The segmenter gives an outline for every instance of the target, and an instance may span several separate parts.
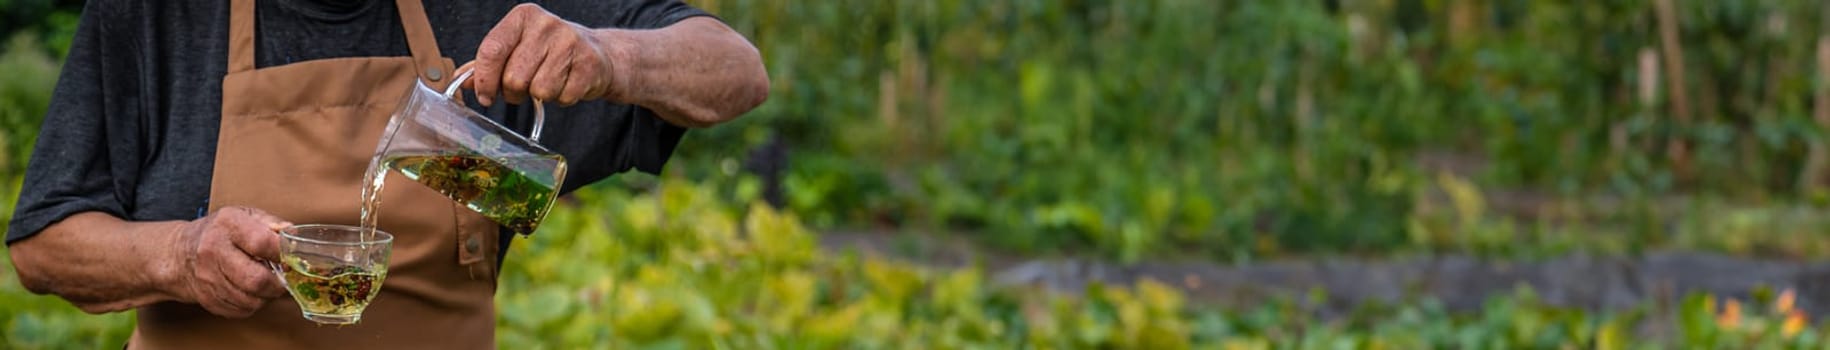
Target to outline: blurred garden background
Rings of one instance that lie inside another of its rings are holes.
[[[1320,349],[1519,348],[1825,348],[1830,338],[1830,233],[1830,3],[1792,0],[1290,0],[1024,0],[830,1],[696,0],[759,45],[774,82],[769,102],[735,123],[690,133],[663,175],[627,174],[582,190],[560,204],[537,234],[513,246],[500,292],[500,345],[507,348],[798,349],[913,348]],[[7,216],[81,5],[76,1],[0,0],[0,212]],[[118,347],[131,327],[131,314],[85,315],[60,300],[22,291],[9,268],[0,275],[0,340],[14,348]]]

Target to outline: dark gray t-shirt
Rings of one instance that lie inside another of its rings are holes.
[[[96,210],[134,221],[187,220],[199,218],[207,205],[221,109],[221,81],[226,71],[229,1],[95,0],[88,1],[27,170],[24,186],[5,238],[8,244],[27,238],[74,213]],[[325,58],[376,56],[410,56],[393,0],[257,0],[256,60],[258,69]],[[541,144],[565,155],[570,163],[564,192],[630,169],[658,173],[685,130],[660,120],[647,108],[596,101],[563,108],[551,105]],[[706,14],[677,0],[541,1],[542,7],[565,19],[593,28],[652,29]],[[483,38],[517,1],[425,1],[424,6],[443,55],[460,64],[470,61]],[[524,134],[532,125],[531,107],[500,104],[483,110],[471,99],[473,107]]]

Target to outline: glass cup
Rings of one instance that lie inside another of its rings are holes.
[[[380,190],[387,171],[395,171],[456,201],[511,230],[524,235],[532,233],[555,202],[567,168],[564,157],[537,144],[546,114],[540,102],[534,100],[535,122],[529,137],[524,137],[476,112],[457,100],[457,91],[473,71],[465,70],[458,75],[442,93],[419,81],[406,96],[383,132],[365,178],[363,196],[365,202]]]
[[[379,292],[386,275],[391,251],[392,235],[378,230],[366,232],[358,226],[309,224],[288,227],[281,230],[282,241],[280,251],[281,262],[271,265],[299,306],[305,319],[322,324],[344,325],[358,322],[363,311]]]

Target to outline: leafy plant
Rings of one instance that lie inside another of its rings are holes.
[[[23,165],[35,140],[39,125],[49,104],[52,90],[56,80],[57,64],[41,50],[37,40],[26,32],[10,36],[4,50],[0,50],[0,74],[10,78],[0,80],[0,131],[0,155],[0,173],[15,174],[23,171]]]

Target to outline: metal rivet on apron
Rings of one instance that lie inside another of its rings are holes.
[[[477,254],[480,249],[480,238],[476,235],[472,235],[467,238],[465,245],[465,248],[469,254]]]
[[[433,81],[439,81],[442,77],[442,70],[435,68],[427,68],[426,73],[427,78]]]

